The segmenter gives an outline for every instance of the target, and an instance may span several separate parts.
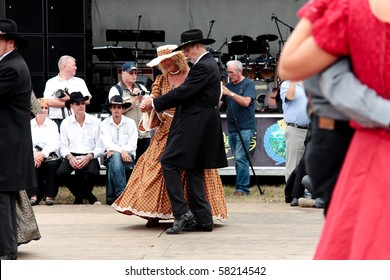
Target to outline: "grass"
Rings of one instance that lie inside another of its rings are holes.
[[[264,194],[261,196],[257,186],[252,186],[250,189],[250,194],[247,196],[234,196],[233,193],[235,191],[235,187],[232,185],[224,185],[225,197],[228,202],[247,202],[270,203],[279,203],[284,202],[284,190],[285,184],[279,185],[266,185],[260,186]],[[73,196],[66,187],[63,186],[59,188],[59,192],[56,198],[56,204],[72,204],[74,200]],[[105,186],[96,186],[93,191],[94,195],[104,204],[106,200],[106,190]]]

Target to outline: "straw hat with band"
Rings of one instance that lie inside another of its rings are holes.
[[[178,51],[172,51],[175,50],[178,46],[176,45],[164,45],[157,48],[157,57],[152,60],[148,63],[147,64],[148,67],[153,67],[158,65],[165,59],[169,58],[178,54]]]
[[[205,45],[209,45],[215,42],[215,40],[210,38],[208,38],[204,39],[202,31],[198,29],[192,29],[194,30],[189,30],[182,33],[181,36],[181,45],[172,51],[177,51],[182,49],[185,46],[193,44],[200,43]]]

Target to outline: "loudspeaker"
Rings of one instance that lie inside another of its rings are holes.
[[[45,47],[44,36],[42,35],[23,35],[29,42],[29,46],[26,48],[18,50],[26,62],[28,66],[31,73],[41,73],[45,72],[44,65],[44,55]]]
[[[69,55],[75,58],[77,67],[77,73],[85,73],[85,40],[84,36],[47,36],[47,65],[49,73],[58,73],[58,61],[61,56],[65,55]]]
[[[66,33],[81,34],[85,33],[85,12],[84,1],[80,0],[47,0],[47,34],[60,33]]]
[[[5,0],[5,17],[13,20],[17,23],[18,29],[18,33],[40,34],[44,33],[44,15],[43,17],[44,9],[44,0]]]

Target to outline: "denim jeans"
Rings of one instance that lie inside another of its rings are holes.
[[[229,132],[228,138],[230,147],[235,160],[236,180],[236,190],[243,192],[247,195],[249,192],[250,182],[249,161],[247,157],[243,146],[240,139],[238,132]],[[245,148],[249,155],[249,150],[250,144],[254,134],[254,130],[241,130],[240,133],[245,144]]]
[[[106,183],[107,193],[106,197],[111,198],[116,198],[120,196],[127,184],[126,177],[126,171],[131,169],[134,167],[134,163],[124,163],[122,159],[121,153],[118,152],[114,152],[111,157],[105,159],[104,164],[107,168],[107,172]]]

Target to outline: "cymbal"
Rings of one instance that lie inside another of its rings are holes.
[[[259,41],[274,41],[278,39],[278,36],[277,36],[273,34],[262,34],[264,35],[260,35],[255,38]]]
[[[231,40],[234,41],[239,41],[248,42],[253,41],[253,38],[249,37],[251,36],[243,35],[236,35],[232,37]]]

